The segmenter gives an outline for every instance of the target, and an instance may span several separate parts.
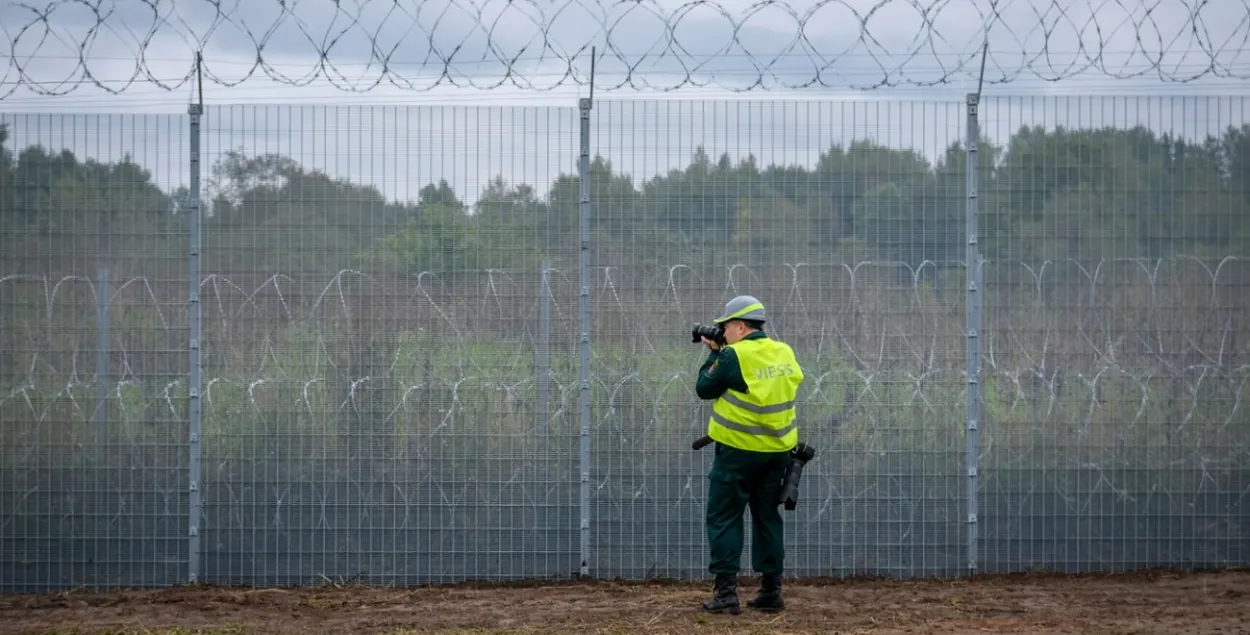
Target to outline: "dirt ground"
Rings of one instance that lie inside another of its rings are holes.
[[[504,586],[464,585],[434,588],[390,589],[365,587],[285,589],[184,588],[108,593],[81,592],[0,596],[0,633],[203,633],[215,635],[325,633],[362,635],[378,633],[509,634],[654,634],[727,633],[747,635],[811,633],[942,634],[968,633],[1057,634],[1250,634],[1250,571],[1192,574],[1150,573],[1110,576],[1012,576],[959,581],[806,581],[787,584],[788,611],[775,616],[746,610],[739,616],[701,615],[697,605],[708,596],[707,584],[582,582]],[[745,600],[753,590],[753,580],[744,580]]]

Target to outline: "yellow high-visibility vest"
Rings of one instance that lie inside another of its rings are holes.
[[[730,389],[714,401],[707,434],[715,441],[738,449],[762,452],[784,452],[794,448],[798,440],[798,426],[796,421],[795,402],[798,389],[805,376],[790,347],[785,343],[767,338],[744,339],[728,346],[735,351],[748,392],[743,393]]]

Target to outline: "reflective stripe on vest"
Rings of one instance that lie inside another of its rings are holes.
[[[797,422],[793,421],[785,427],[781,429],[762,426],[752,426],[738,423],[729,419],[725,416],[719,413],[714,411],[711,416],[712,421],[732,430],[746,434],[768,436],[782,438],[797,428]]]
[[[714,440],[739,449],[766,452],[788,451],[797,443],[797,423],[795,419],[795,397],[804,375],[789,346],[775,340],[762,338],[741,341],[729,346],[735,351],[748,392],[744,394],[733,390],[728,390],[714,402],[708,425],[708,435]]]

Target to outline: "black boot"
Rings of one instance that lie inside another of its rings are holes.
[[[767,612],[777,612],[784,609],[784,602],[781,591],[781,576],[777,574],[763,574],[760,590],[756,597],[747,601],[747,605],[752,608]]]
[[[737,576],[733,574],[716,574],[713,599],[702,605],[705,610],[714,613],[722,613],[726,612],[736,615],[740,613],[740,604],[737,592]]]

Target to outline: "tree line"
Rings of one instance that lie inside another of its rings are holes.
[[[760,165],[752,155],[738,161],[697,148],[686,167],[641,180],[598,156],[591,163],[592,232],[597,263],[661,262],[685,264],[831,262],[865,259],[953,264],[965,257],[965,149],[956,142],[934,163],[915,150],[890,148],[864,140],[828,148],[812,166]],[[204,272],[320,272],[352,267],[403,274],[499,269],[531,271],[545,258],[570,266],[577,257],[579,179],[576,173],[562,173],[546,186],[494,178],[470,206],[447,181],[425,184],[415,201],[390,200],[375,187],[332,177],[278,154],[252,155],[242,150],[224,153],[206,174],[203,261]],[[1082,130],[1021,127],[1003,146],[982,140],[979,195],[982,250],[990,260],[1154,258],[1178,254],[1216,257],[1246,252],[1250,237],[1250,124],[1195,142],[1142,128]],[[79,158],[66,148],[11,147],[9,127],[0,124],[0,225],[4,269],[11,273],[84,273],[103,260],[139,276],[154,267],[165,273],[185,259],[187,188],[161,191],[148,168],[128,156],[111,163]]]

